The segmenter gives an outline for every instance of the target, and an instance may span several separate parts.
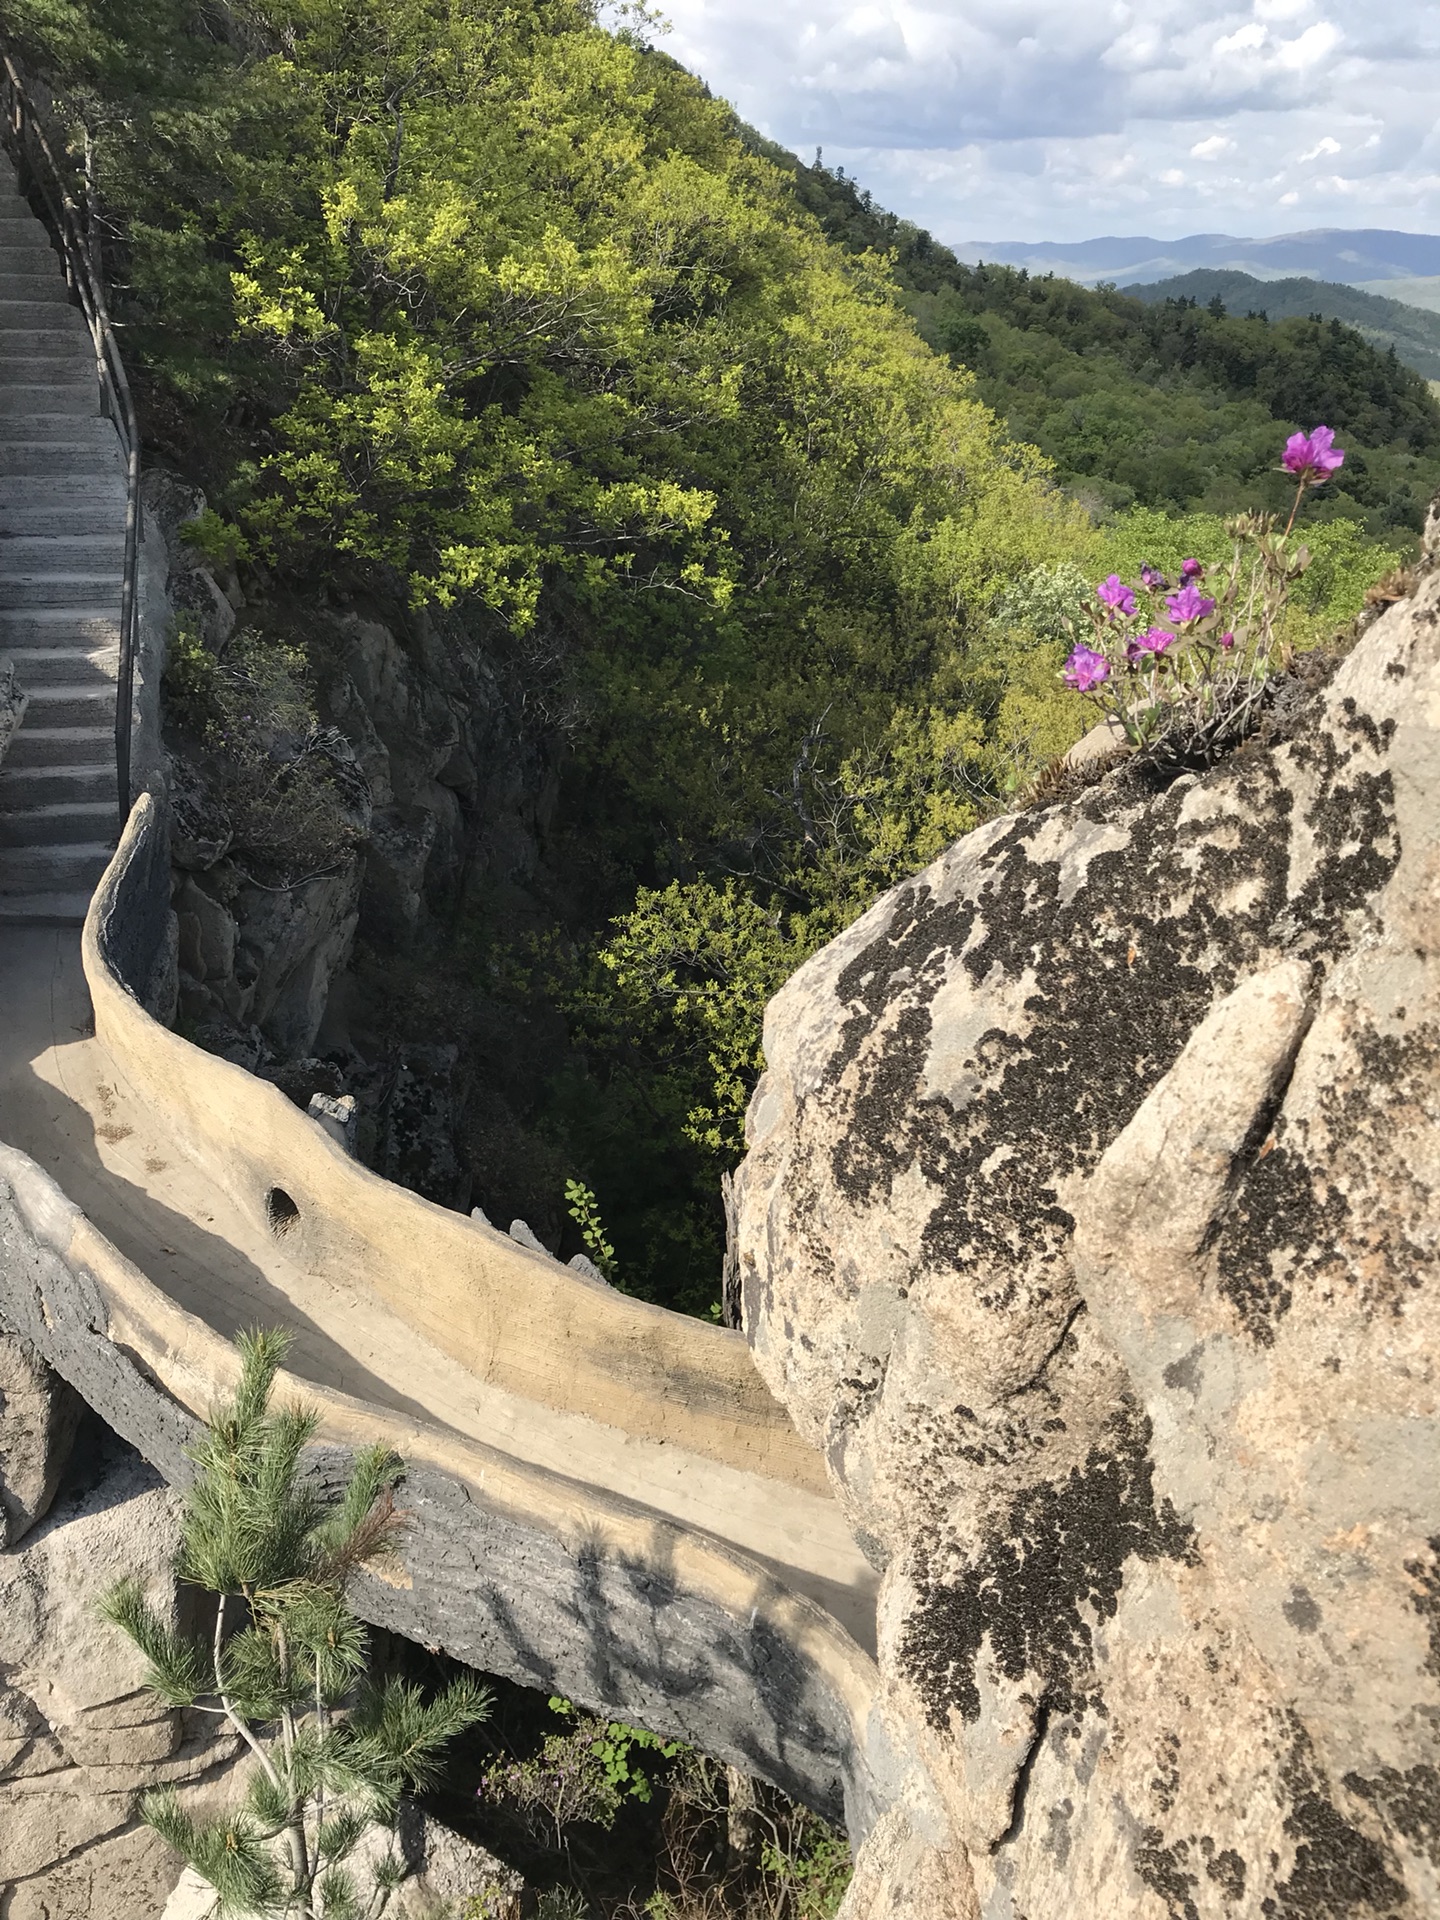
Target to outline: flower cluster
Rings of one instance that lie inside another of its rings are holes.
[[[1210,760],[1215,752],[1244,735],[1259,710],[1278,644],[1278,629],[1290,588],[1309,562],[1308,550],[1287,545],[1304,492],[1338,470],[1345,457],[1329,427],[1318,426],[1310,433],[1290,436],[1281,464],[1298,482],[1294,505],[1284,531],[1276,533],[1274,515],[1246,515],[1228,524],[1235,545],[1230,560],[1210,567],[1196,558],[1185,558],[1173,583],[1159,567],[1146,563],[1133,586],[1114,573],[1096,586],[1087,638],[1076,636],[1061,674],[1066,685],[1096,701],[1111,724],[1132,748],[1171,758]]]

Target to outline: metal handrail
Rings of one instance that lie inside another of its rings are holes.
[[[130,762],[138,606],[137,583],[140,518],[140,435],[132,396],[91,240],[10,52],[0,50],[0,104],[3,108],[3,138],[24,180],[26,176],[43,201],[51,231],[59,242],[68,285],[77,299],[91,333],[102,402],[116,430],[127,468],[126,522],[119,636],[119,671],[115,728],[119,817],[122,830],[130,810]]]

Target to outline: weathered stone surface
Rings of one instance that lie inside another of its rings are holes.
[[[0,1556],[0,1911],[7,1920],[154,1920],[180,1871],[176,1858],[132,1817],[136,1790],[145,1786],[199,1782],[229,1761],[233,1743],[213,1740],[209,1725],[193,1731],[143,1689],[140,1654],[96,1609],[100,1594],[124,1573],[138,1576],[161,1615],[175,1618],[176,1591],[171,1565],[177,1539],[177,1502],[155,1472],[129,1448],[87,1420],[64,1484],[48,1516],[19,1549]]]
[[[15,1546],[47,1511],[70,1454],[83,1403],[63,1379],[56,1375],[27,1343],[6,1331],[0,1322],[0,1548]]]
[[[13,667],[9,661],[0,657],[0,764],[3,764],[11,739],[23,721],[29,699],[17,683]]]
[[[986,825],[886,899],[798,974],[772,1005],[737,1206],[746,1329],[762,1372],[827,1459],[862,1543],[884,1569],[879,1642],[890,1707],[925,1738],[951,1824],[936,1856],[883,1820],[866,1851],[847,1914],[964,1915],[967,1901],[941,1873],[964,1874],[984,1919],[1420,1916],[1440,1911],[1440,1302],[1436,1270],[1440,1215],[1440,576],[1429,570],[1413,597],[1377,622],[1286,736],[1153,792],[1122,772],[1058,806]]]
[[[176,1856],[154,1831],[133,1823],[86,1846],[33,1877],[14,1883],[3,1908],[4,1920],[100,1920],[157,1920],[179,1869]]]

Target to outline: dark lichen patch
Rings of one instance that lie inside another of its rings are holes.
[[[1156,1772],[1150,1784],[1151,1796],[1159,1812],[1163,1814],[1171,1812],[1179,1792],[1181,1776],[1178,1762],[1181,1743],[1177,1733],[1168,1731],[1161,1736],[1156,1756]]]
[[[1291,1588],[1290,1596],[1282,1605],[1282,1613],[1291,1626],[1298,1632],[1308,1635],[1316,1631],[1322,1622],[1321,1610],[1308,1590],[1304,1586],[1296,1585]]]
[[[1200,1920],[1199,1910],[1193,1897],[1193,1891],[1199,1884],[1198,1875],[1188,1870],[1189,1844],[1181,1838],[1166,1846],[1161,1828],[1151,1826],[1143,1830],[1134,1855],[1136,1869],[1142,1881],[1165,1901],[1170,1920]]]
[[[1207,1835],[1202,1842],[1202,1851],[1205,1857],[1205,1872],[1219,1886],[1227,1904],[1237,1903],[1244,1898],[1246,1879],[1246,1865],[1241,1855],[1232,1848],[1216,1850],[1213,1842]]]
[[[1429,1220],[1435,1196],[1416,1172],[1406,1133],[1410,1124],[1423,1124],[1440,1066],[1440,1042],[1428,1026],[1397,1034],[1357,1025],[1349,1036],[1352,1052],[1319,1096],[1320,1129],[1280,1121],[1254,1158],[1213,1241],[1217,1284],[1251,1337],[1264,1346],[1273,1343],[1277,1322],[1290,1310],[1298,1286],[1311,1298],[1356,1297],[1367,1313],[1393,1309],[1434,1270],[1435,1253],[1409,1236],[1405,1222]]]
[[[1428,1540],[1429,1559],[1412,1558],[1404,1563],[1405,1572],[1415,1584],[1412,1603],[1426,1625],[1430,1645],[1424,1669],[1434,1677],[1440,1678],[1440,1535]]]
[[[1281,1782],[1291,1801],[1283,1826],[1295,1843],[1294,1861],[1288,1877],[1260,1902],[1260,1912],[1277,1920],[1349,1920],[1362,1915],[1396,1916],[1409,1905],[1405,1888],[1392,1870],[1394,1862],[1385,1847],[1346,1820],[1330,1799],[1309,1738],[1300,1723],[1292,1717],[1290,1750],[1280,1769]]]
[[[1285,1145],[1267,1145],[1261,1150],[1222,1225],[1214,1245],[1218,1290],[1230,1301],[1247,1333],[1261,1346],[1274,1344],[1276,1322],[1290,1310],[1293,1300],[1293,1273],[1299,1261],[1315,1259],[1336,1261],[1335,1247],[1350,1207],[1338,1188],[1321,1179],[1302,1156]]]
[[[1273,752],[1217,770],[1202,782],[1219,804],[1181,819],[1195,785],[1138,803],[1103,785],[1046,815],[1017,818],[989,840],[976,867],[955,876],[970,897],[945,898],[926,881],[897,892],[887,923],[840,971],[835,992],[848,1011],[826,1078],[831,1170],[836,1189],[857,1209],[884,1203],[897,1176],[917,1168],[938,1196],[916,1251],[930,1271],[955,1274],[990,1311],[1045,1311],[1060,1320],[1074,1301],[1067,1256],[1072,1223],[1058,1196],[1062,1180],[1090,1169],[1171,1064],[1212,1003],[1277,951],[1343,948],[1343,923],[1385,877],[1396,856],[1388,775],[1355,768],[1369,746],[1325,740],[1302,748],[1313,763],[1305,818],[1326,855],[1298,899],[1288,897],[1296,795],[1282,780]],[[1005,1006],[1026,982],[1024,1019],[993,1027],[971,1044],[959,1091],[927,1090],[926,1075],[937,1043],[936,996],[958,974]],[[1126,843],[1090,855],[1081,886],[1068,890],[1061,859],[1032,857],[1038,834],[1052,847],[1058,824],[1074,833],[1093,823],[1118,827]],[[1251,1319],[1261,1326],[1275,1317],[1273,1298]]]
[[[1404,1771],[1391,1767],[1382,1768],[1374,1777],[1366,1778],[1353,1773],[1345,1775],[1343,1783],[1349,1791],[1377,1807],[1393,1831],[1425,1854],[1432,1864],[1440,1868],[1440,1770],[1428,1764],[1420,1764]]]
[[[987,1637],[996,1666],[1012,1682],[1035,1676],[1054,1713],[1066,1715],[1097,1704],[1091,1621],[1114,1617],[1128,1559],[1194,1558],[1193,1536],[1168,1503],[1155,1500],[1148,1419],[1124,1405],[1112,1417],[1106,1445],[1091,1448],[1084,1463],[1058,1481],[1039,1479],[1016,1494],[959,1571],[942,1566],[939,1539],[921,1540],[911,1565],[918,1598],[901,1638],[899,1666],[918,1690],[933,1726],[943,1730],[953,1709],[966,1721],[978,1718],[981,1704],[975,1665]]]

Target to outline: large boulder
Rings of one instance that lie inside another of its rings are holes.
[[[132,1644],[98,1615],[97,1599],[122,1574],[139,1577],[154,1605],[174,1620],[177,1599],[172,1562],[178,1538],[178,1500],[136,1453],[91,1422],[85,1426],[70,1469],[50,1512],[18,1549],[0,1555],[0,1911],[10,1920],[155,1920],[180,1873],[180,1862],[156,1834],[133,1817],[137,1789],[168,1784],[203,1794],[211,1791],[233,1757],[234,1742],[161,1706],[143,1686],[144,1662]]]
[[[16,1545],[48,1510],[69,1456],[84,1403],[27,1343],[0,1325],[0,1549]]]
[[[1162,784],[1122,769],[1056,805],[987,824],[882,902],[797,974],[771,1006],[736,1209],[746,1331],[762,1373],[824,1455],[859,1539],[884,1572],[878,1633],[887,1707],[923,1741],[950,1830],[923,1834],[894,1809],[864,1852],[846,1914],[1136,1920],[1321,1920],[1440,1912],[1440,933],[1440,575],[1427,567],[1413,596],[1374,624],[1329,682],[1217,768]]]

